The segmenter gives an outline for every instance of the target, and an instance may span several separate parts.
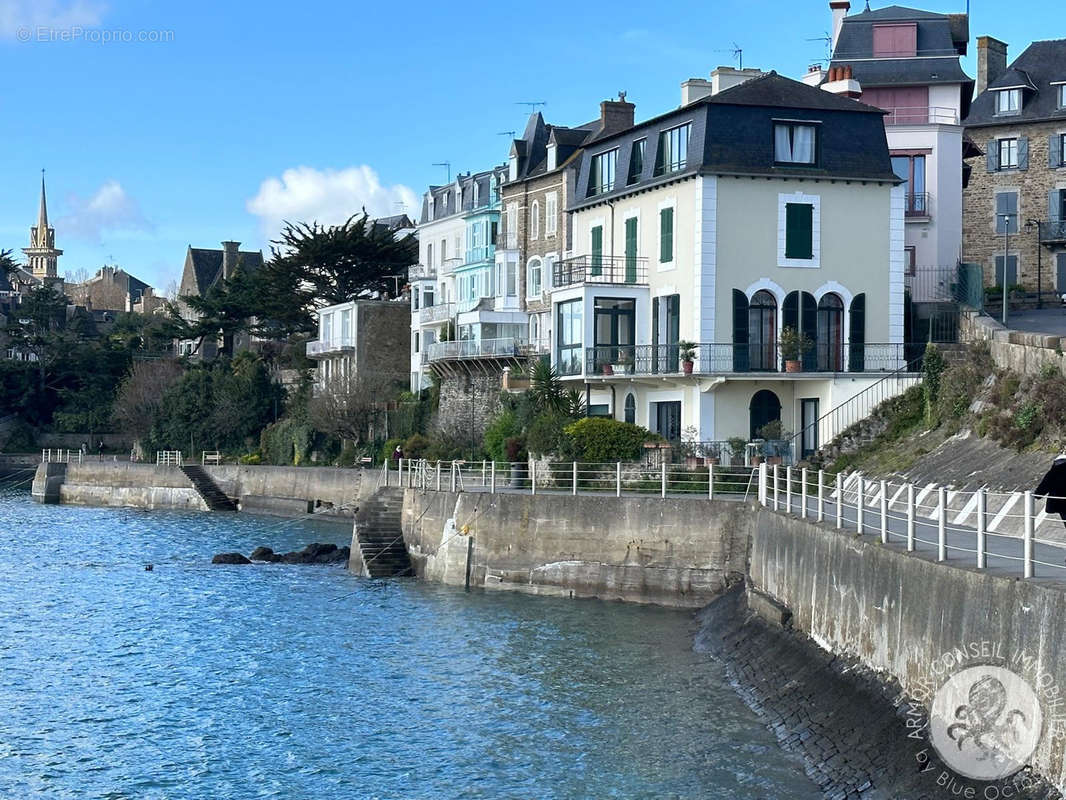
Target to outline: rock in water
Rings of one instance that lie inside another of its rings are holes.
[[[235,564],[242,565],[251,563],[251,561],[240,553],[234,552],[230,553],[224,553],[216,554],[212,559],[212,564]]]
[[[250,555],[250,559],[254,562],[256,561],[263,562],[276,562],[281,561],[282,557],[280,554],[276,554],[271,548],[263,546],[255,548]]]

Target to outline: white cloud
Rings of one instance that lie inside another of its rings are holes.
[[[248,200],[246,207],[249,213],[259,217],[266,238],[273,238],[279,233],[285,221],[310,223],[316,221],[325,225],[339,224],[365,209],[372,218],[401,213],[415,214],[417,198],[411,189],[401,184],[383,186],[375,170],[365,164],[340,170],[319,170],[304,166],[284,170],[281,178],[271,177],[263,181],[256,196]]]
[[[21,42],[29,40],[26,31],[33,32],[38,28],[47,28],[55,30],[67,30],[77,26],[88,27],[100,25],[106,5],[90,0],[0,0],[0,39],[18,38]],[[36,39],[36,32],[31,34]]]
[[[154,227],[142,214],[137,204],[126,192],[118,181],[110,180],[104,183],[87,201],[74,194],[67,200],[71,212],[56,221],[57,236],[68,236],[96,243],[100,242],[104,232],[150,230]]]

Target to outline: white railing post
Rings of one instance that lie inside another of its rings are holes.
[[[977,493],[976,523],[977,527],[977,565],[978,569],[986,569],[986,511],[987,505],[986,490],[982,487]]]
[[[825,515],[824,502],[824,469],[819,469],[817,478],[818,482],[817,495],[817,522],[821,523],[824,522]]]
[[[578,464],[575,460],[572,464],[572,495],[577,495],[578,491]]]
[[[907,551],[912,553],[915,549],[915,521],[916,517],[915,498],[915,491],[913,483],[908,483],[907,488]]]
[[[843,528],[843,472],[838,472],[836,476],[836,491],[837,495],[836,504],[836,528],[839,530]]]
[[[714,495],[714,464],[708,464],[708,499],[713,501]]]
[[[864,533],[864,517],[865,495],[865,479],[861,473],[857,473],[857,481],[858,485],[857,490],[856,512],[857,516],[856,521],[856,532],[860,534]]]
[[[530,458],[529,466],[531,489],[531,494],[534,495],[536,494],[536,462]]]
[[[493,460],[490,465],[490,494],[495,494],[496,484],[496,473],[495,460]]]
[[[616,462],[616,497],[621,497],[621,462]]]
[[[883,478],[880,482],[880,494],[881,540],[882,544],[888,544],[888,514],[887,481]]]
[[[457,465],[453,460],[451,463],[450,476],[451,491],[453,494],[456,490],[456,473]]]
[[[945,561],[947,557],[946,548],[946,524],[947,510],[946,489],[943,487],[938,487],[938,561]]]
[[[803,520],[807,518],[807,499],[808,495],[807,488],[808,471],[806,467],[801,469],[801,505],[800,516]]]
[[[389,472],[389,458],[387,457],[384,464],[384,469],[385,487],[389,487],[389,479],[390,481]]]
[[[1023,576],[1028,579],[1034,577],[1033,550],[1034,524],[1034,507],[1032,491],[1027,490],[1024,494],[1024,520],[1023,543]]]
[[[758,465],[759,483],[759,499],[762,506],[767,509],[769,502],[768,471],[765,463]]]
[[[667,491],[667,465],[665,459],[661,464],[661,498],[665,500]]]
[[[786,514],[792,514],[792,467],[788,465],[785,469],[785,494],[786,498],[785,505],[785,510]]]
[[[487,486],[486,478],[487,472],[487,464],[486,460],[482,460],[481,479],[481,483],[482,487]]]
[[[773,468],[773,509],[775,512],[779,510],[779,493],[780,489],[779,484],[779,474],[778,465],[774,463]]]
[[[441,488],[441,463],[439,459],[436,464],[436,491],[440,492]]]

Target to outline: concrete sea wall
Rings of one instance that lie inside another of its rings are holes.
[[[403,533],[418,576],[431,581],[490,589],[574,597],[589,597],[695,608],[701,607],[743,576],[753,515],[749,506],[732,502],[697,500],[665,503],[658,498],[427,492],[407,489],[403,513]]]

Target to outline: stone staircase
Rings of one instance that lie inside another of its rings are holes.
[[[352,548],[351,568],[359,570],[363,575],[371,577],[398,577],[412,575],[413,570],[403,538],[401,520],[404,493],[402,487],[379,488],[360,508],[356,515],[354,542],[360,555],[361,563],[356,560],[356,547]]]
[[[200,465],[187,465],[181,467],[182,472],[187,476],[210,510],[215,511],[238,511],[236,501],[227,496]]]

